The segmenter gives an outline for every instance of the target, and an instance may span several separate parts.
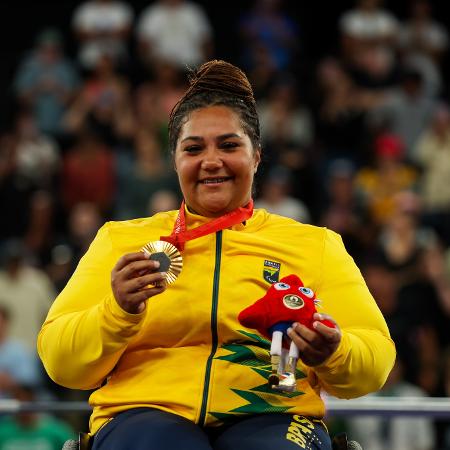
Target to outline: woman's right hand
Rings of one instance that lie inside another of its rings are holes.
[[[144,252],[136,252],[123,255],[118,261],[111,273],[111,284],[113,293],[116,300],[122,309],[131,314],[138,314],[144,311],[146,306],[146,301],[150,298],[163,292],[167,288],[166,279],[166,273],[158,271],[159,266],[159,262],[150,260]]]

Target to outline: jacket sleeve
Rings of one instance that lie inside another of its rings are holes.
[[[101,385],[104,380],[115,366],[130,341],[138,332],[145,313],[133,315],[122,310],[115,300],[110,285],[111,271],[120,255],[116,255],[112,247],[109,231],[109,224],[105,224],[100,230],[69,281],[52,306],[39,334],[37,344],[40,357],[49,376],[58,384],[75,389],[92,389]]]
[[[326,361],[322,364],[313,368],[321,385],[329,394],[341,398],[354,398],[380,389],[384,384],[393,366],[395,359],[395,346],[391,339],[387,325],[360,272],[350,255],[346,251],[339,235],[331,231],[326,230],[322,262],[322,279],[317,290],[318,296],[321,300],[323,305],[322,312],[332,315],[342,330],[342,340],[335,353]]]

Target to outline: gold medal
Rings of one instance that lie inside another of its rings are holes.
[[[168,284],[172,284],[176,280],[182,269],[182,256],[178,249],[170,243],[165,241],[154,241],[143,246],[141,250],[147,255],[149,256],[149,259],[159,261],[160,265],[159,271],[168,273],[166,280]]]

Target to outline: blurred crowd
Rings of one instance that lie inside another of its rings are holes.
[[[397,365],[380,396],[450,396],[450,103],[448,87],[449,31],[434,13],[432,0],[410,0],[401,17],[380,0],[357,0],[335,20],[337,43],[327,55],[312,55],[301,32],[302,24],[289,14],[288,3],[281,0],[252,0],[226,29],[239,44],[228,58],[246,71],[256,91],[263,138],[263,164],[255,186],[255,206],[305,222],[325,226],[340,233],[350,254],[354,257],[389,325],[398,353]],[[100,226],[107,220],[126,220],[178,208],[181,199],[167,146],[167,124],[170,111],[186,88],[188,71],[208,59],[224,57],[217,52],[216,28],[205,5],[189,0],[155,0],[139,11],[124,0],[82,0],[72,13],[70,31],[44,27],[18,63],[10,86],[14,96],[13,123],[0,136],[0,398],[85,399],[51,383],[37,361],[35,346],[37,333],[52,301],[65,284]],[[450,449],[450,422],[400,417],[388,421],[369,416],[330,425],[344,427],[369,450]],[[0,450],[5,436],[15,435],[29,422],[0,416]],[[42,424],[43,429],[62,427],[59,436],[69,435],[64,424]],[[68,36],[76,43],[76,52],[70,55],[65,46]]]

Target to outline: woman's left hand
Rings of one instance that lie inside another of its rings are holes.
[[[288,329],[287,333],[299,349],[299,355],[304,364],[308,366],[316,366],[321,364],[327,360],[336,350],[341,340],[342,334],[340,329],[334,320],[330,316],[323,314],[315,313],[313,317],[315,320],[313,324],[314,329],[312,330],[302,324],[294,323],[292,327]],[[335,328],[328,327],[319,321],[326,319],[335,324]]]

